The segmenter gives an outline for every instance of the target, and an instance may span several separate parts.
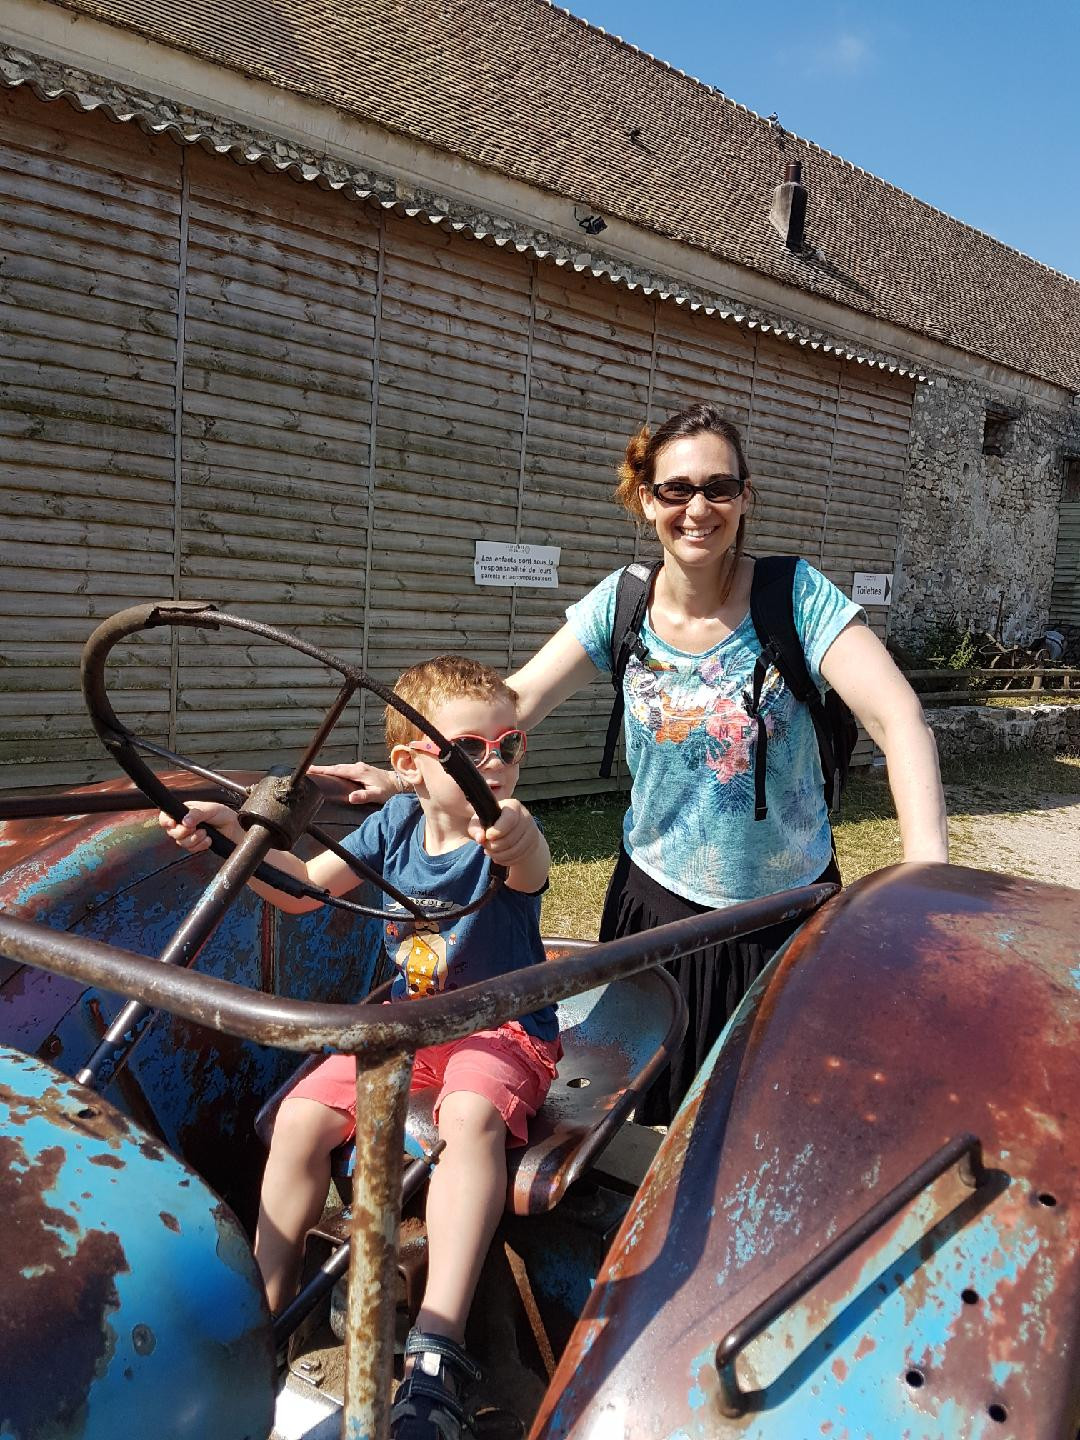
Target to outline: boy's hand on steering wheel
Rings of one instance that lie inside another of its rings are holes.
[[[345,764],[324,765],[312,764],[308,773],[314,777],[323,776],[343,778],[357,787],[346,796],[350,804],[369,804],[380,805],[401,790],[394,771],[372,766],[363,762],[358,761]]]
[[[542,836],[532,816],[520,802],[513,798],[500,802],[500,816],[495,824],[485,829],[474,815],[469,825],[469,835],[481,847],[493,862],[511,868],[530,858],[542,843]]]
[[[162,810],[158,815],[158,824],[175,843],[190,853],[197,854],[210,848],[210,840],[205,828],[196,828],[200,826],[210,826],[220,831],[235,844],[245,838],[235,812],[226,805],[212,802],[193,801],[188,804],[183,822],[179,822]]]

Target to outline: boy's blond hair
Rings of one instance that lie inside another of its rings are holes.
[[[496,670],[463,656],[455,655],[441,655],[413,666],[403,672],[393,687],[396,693],[422,715],[430,719],[446,702],[465,697],[492,701],[509,701],[516,711],[517,697]],[[385,713],[385,735],[388,749],[422,738],[421,732],[395,708],[387,705]]]

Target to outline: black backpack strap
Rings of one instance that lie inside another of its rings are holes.
[[[624,713],[623,678],[631,653],[643,652],[639,634],[646,615],[653,581],[663,562],[658,562],[651,566],[643,562],[635,562],[622,570],[617,583],[615,606],[611,637],[610,664],[614,698],[605,738],[603,756],[599,772],[602,778],[610,778],[613,760]]]
[[[793,556],[770,556],[757,559],[754,567],[750,601],[751,617],[762,651],[762,658],[755,667],[755,687],[753,696],[744,696],[748,711],[758,724],[758,752],[755,758],[755,819],[763,819],[766,813],[764,785],[764,753],[767,742],[763,718],[756,712],[765,670],[759,679],[757,672],[762,663],[775,665],[788,688],[797,699],[808,706],[816,733],[825,784],[835,790],[840,778],[821,694],[810,675],[794,618],[793,587],[798,558]],[[835,808],[835,794],[830,808]]]
[[[760,712],[760,698],[768,666],[762,654],[756,661],[752,681],[752,691],[743,692],[743,702],[748,714],[756,721],[757,731],[755,750],[755,820],[766,819],[767,811],[765,796],[765,776],[768,736],[764,720]]]

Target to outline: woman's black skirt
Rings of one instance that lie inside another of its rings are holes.
[[[638,1122],[651,1125],[670,1123],[708,1053],[745,994],[771,958],[802,921],[792,920],[769,926],[730,941],[715,944],[666,965],[687,1002],[689,1017],[685,1040],[637,1107]],[[635,866],[623,848],[609,884],[599,931],[600,941],[638,933],[704,912],[709,909],[672,893]],[[818,881],[840,883],[835,857]]]

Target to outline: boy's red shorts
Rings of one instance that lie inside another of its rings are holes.
[[[437,1124],[442,1100],[447,1094],[458,1091],[477,1094],[489,1100],[501,1114],[509,1132],[508,1146],[526,1145],[529,1121],[543,1103],[563,1052],[559,1039],[544,1041],[528,1033],[516,1020],[492,1030],[483,1030],[463,1039],[421,1049],[416,1054],[411,1087],[413,1091],[439,1087],[433,1112]],[[356,1061],[351,1055],[333,1055],[301,1079],[285,1099],[308,1098],[349,1115],[355,1128],[356,1096]]]

